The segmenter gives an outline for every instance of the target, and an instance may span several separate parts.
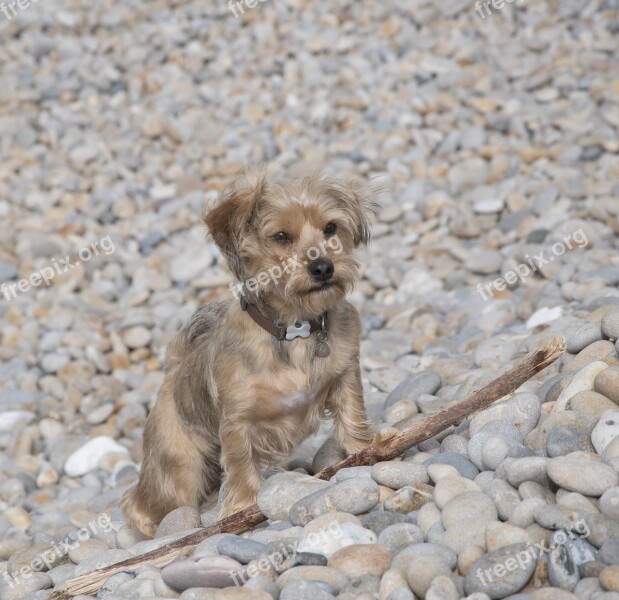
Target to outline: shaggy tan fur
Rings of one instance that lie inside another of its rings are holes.
[[[271,183],[263,171],[246,172],[224,195],[222,203],[204,216],[206,224],[235,276],[242,282],[274,268],[292,264],[277,282],[272,279],[245,293],[267,318],[289,324],[327,314],[329,357],[316,356],[317,332],[306,339],[279,341],[253,321],[234,299],[200,307],[167,350],[166,376],[144,431],[144,454],[139,483],[124,496],[122,504],[130,525],[151,537],[163,516],[173,509],[185,505],[196,506],[219,485],[223,470],[225,496],[219,517],[225,517],[255,502],[264,466],[286,455],[318,427],[321,417],[333,417],[336,438],[348,453],[355,453],[370,444],[371,436],[365,416],[359,364],[360,319],[356,310],[345,298],[358,277],[358,265],[352,257],[353,248],[369,241],[369,217],[375,206],[371,189],[358,184],[345,185],[328,177],[308,177],[289,183]],[[328,282],[317,282],[304,263],[309,251],[318,250],[333,263],[334,275]]]

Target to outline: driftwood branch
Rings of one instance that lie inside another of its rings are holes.
[[[518,389],[521,385],[560,357],[566,348],[562,337],[553,339],[525,358],[517,367],[501,375],[487,385],[464,400],[454,403],[445,409],[430,415],[390,438],[374,444],[364,450],[320,471],[314,476],[327,481],[342,468],[363,465],[370,465],[397,457],[407,450],[423,441],[431,438]],[[89,594],[97,591],[110,576],[117,572],[134,569],[140,565],[147,564],[162,567],[179,557],[188,555],[193,547],[208,537],[220,533],[239,533],[267,520],[255,503],[249,507],[196,532],[149,552],[66,581],[61,588],[50,596],[50,600],[65,600],[79,594]]]

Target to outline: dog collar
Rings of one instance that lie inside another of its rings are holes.
[[[280,341],[289,341],[299,337],[304,339],[309,337],[313,333],[317,331],[324,332],[324,336],[326,341],[326,319],[327,313],[325,313],[318,319],[313,319],[309,321],[298,321],[289,326],[280,322],[275,323],[265,317],[255,305],[249,303],[244,295],[240,299],[241,308],[262,328]]]

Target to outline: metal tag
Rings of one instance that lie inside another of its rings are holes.
[[[310,323],[307,321],[302,321],[287,327],[286,332],[286,340],[292,340],[298,337],[304,338],[308,338],[310,335]]]
[[[317,338],[317,342],[316,346],[315,351],[316,356],[321,357],[327,357],[330,353],[330,348],[327,342],[327,333],[324,329],[318,333]],[[323,326],[324,328],[324,321]]]
[[[319,357],[325,357],[329,355],[330,353],[330,348],[327,342],[325,341],[323,342],[318,342],[316,346],[316,349],[315,354]]]

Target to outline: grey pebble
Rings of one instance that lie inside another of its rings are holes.
[[[251,561],[256,559],[263,554],[267,554],[267,547],[265,544],[249,539],[237,536],[227,536],[220,540],[216,547],[219,554],[227,556],[243,564],[247,564]]]
[[[389,394],[384,404],[384,408],[388,408],[396,402],[405,399],[416,400],[419,395],[424,394],[435,394],[442,385],[442,380],[439,374],[432,370],[427,370],[409,376],[395,387]]]
[[[432,464],[446,464],[452,466],[465,478],[473,480],[479,473],[479,469],[469,460],[463,455],[452,452],[442,452],[428,459],[423,463],[426,467]]]
[[[320,581],[311,581],[295,580],[287,584],[281,591],[279,596],[280,600],[329,600],[335,598],[334,591],[327,583]]]
[[[175,561],[162,569],[161,574],[164,582],[176,591],[181,591],[196,587],[207,587],[222,588],[236,584],[233,577],[235,573],[243,574],[243,568],[241,563],[228,557],[222,556],[207,556],[207,557],[183,559]]]
[[[399,489],[416,483],[427,483],[429,479],[426,467],[417,463],[411,462],[386,461],[377,463],[371,468],[371,475],[376,483],[395,489]]]
[[[385,528],[378,536],[377,543],[387,549],[394,556],[402,550],[412,544],[422,543],[424,539],[423,533],[418,526],[408,523],[399,523]]]
[[[603,542],[600,548],[598,557],[600,561],[608,565],[612,565],[619,564],[619,538],[611,538]]]
[[[334,484],[323,490],[319,490],[295,503],[290,509],[289,518],[293,524],[301,526],[306,524],[314,518],[323,514],[337,511],[350,513],[356,515],[369,511],[377,505],[380,495],[379,486],[373,481],[364,477],[350,479]]]
[[[488,553],[476,561],[470,568],[465,579],[465,590],[468,595],[477,592],[485,593],[492,599],[504,598],[521,590],[529,580],[535,570],[536,562],[529,552],[529,543],[519,543],[503,547]],[[522,560],[516,563],[516,568],[509,570],[504,566],[504,575],[498,576],[492,570],[487,578],[484,574],[489,569],[493,569],[497,566],[503,567],[510,558],[517,562],[517,556]],[[481,577],[477,576],[481,573]]]

